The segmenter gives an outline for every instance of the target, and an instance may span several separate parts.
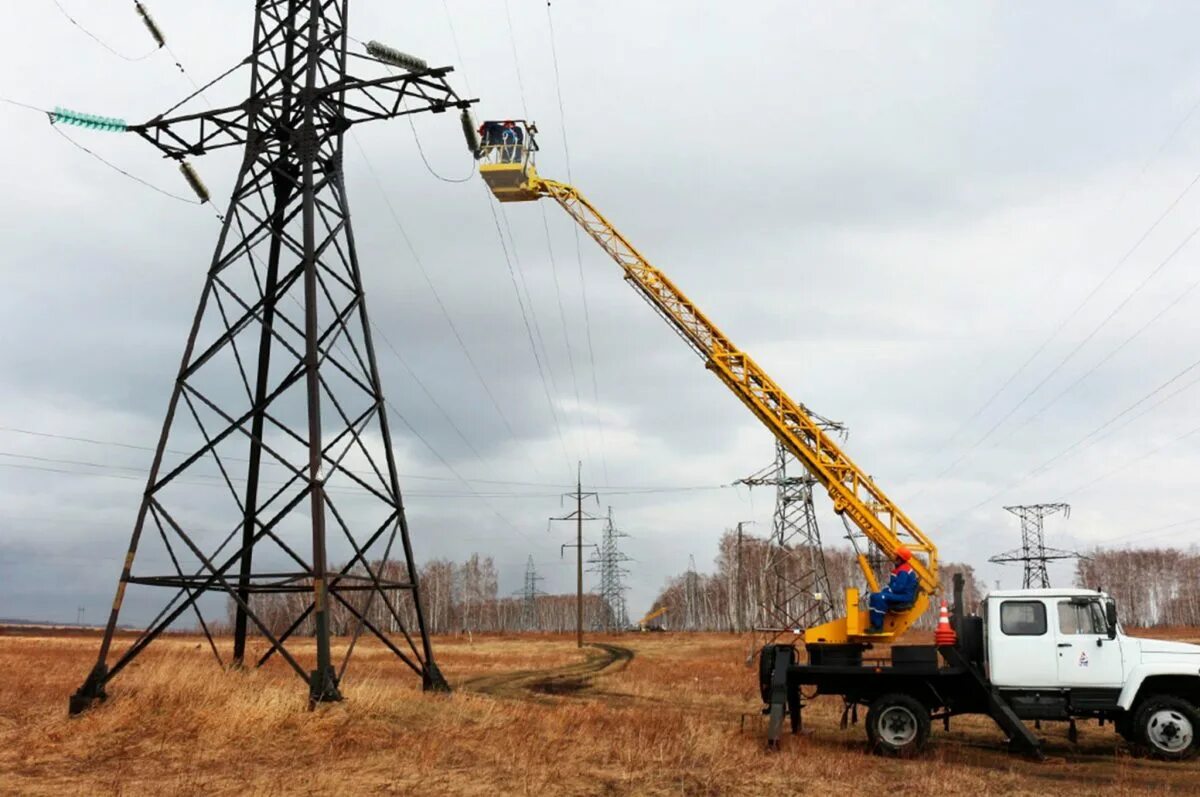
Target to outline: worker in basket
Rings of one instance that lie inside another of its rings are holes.
[[[501,162],[508,163],[519,163],[523,160],[524,133],[520,126],[511,121],[505,121],[501,130],[502,139]]]
[[[918,578],[910,563],[913,554],[907,547],[899,546],[895,553],[895,565],[891,572],[888,586],[879,592],[874,592],[869,595],[869,612],[870,622],[867,633],[882,633],[885,616],[889,610],[906,609],[913,605],[917,596]]]
[[[478,131],[480,138],[480,150],[481,154],[490,152],[494,149],[498,149],[503,144],[503,123],[498,121],[486,121],[479,127]]]

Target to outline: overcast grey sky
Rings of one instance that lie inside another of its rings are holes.
[[[541,128],[540,172],[565,180],[564,126],[576,184],[796,398],[851,428],[847,449],[935,540],[943,554],[1015,587],[1020,572],[986,565],[986,556],[1018,545],[1018,526],[1003,504],[1070,501],[1073,517],[1048,524],[1051,545],[1189,545],[1200,539],[1200,507],[1196,507],[1197,425],[1197,270],[1200,191],[1187,191],[1200,169],[1200,64],[1193,45],[1200,9],[1189,3],[868,3],[554,2],[565,124],[560,116],[544,1],[354,0],[350,31],[456,68],[453,84],[480,101],[477,117],[533,117]],[[768,531],[773,495],[724,486],[771,460],[772,438],[621,280],[615,266],[587,239],[581,247],[595,364],[594,395],[573,229],[555,206],[505,207],[546,347],[559,441],[481,183],[437,181],[422,162],[407,122],[365,126],[347,146],[347,180],[373,319],[479,455],[471,451],[386,345],[379,345],[385,391],[415,429],[486,497],[469,497],[433,453],[402,427],[393,429],[418,559],[488,554],[499,562],[502,592],[518,589],[526,556],[533,554],[551,592],[570,589],[574,569],[558,558],[567,528],[546,529],[576,460],[629,537],[631,614],[645,610],[666,578],[695,561],[709,568],[720,532],[745,519]],[[166,198],[115,173],[65,142],[34,112],[1,103],[0,296],[0,615],[72,621],[80,604],[97,620],[111,596],[173,377],[218,229],[210,211]],[[115,57],[69,24],[49,0],[6,8],[10,43],[0,53],[0,97],[141,121],[169,107],[192,90],[165,52],[134,63]],[[248,53],[253,4],[247,0],[149,3],[188,73],[205,83]],[[187,194],[177,170],[134,137],[70,129],[71,136],[137,176],[172,192]],[[121,53],[143,55],[152,45],[127,2],[60,0],[76,18]],[[471,169],[455,116],[448,114],[413,120],[430,165],[445,177],[465,177]],[[418,267],[414,251],[515,432],[511,436],[481,388]],[[213,155],[195,164],[223,206],[237,168],[234,157]],[[218,104],[245,96],[242,72],[208,94]],[[820,500],[827,540],[840,542],[839,525]],[[87,438],[104,444],[35,436],[15,430]],[[134,603],[128,619],[143,622],[148,604]]]

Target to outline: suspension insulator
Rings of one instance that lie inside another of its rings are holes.
[[[469,110],[464,108],[461,112],[460,119],[465,139],[469,149],[477,160],[481,155],[481,142],[474,121]]]
[[[165,37],[156,23],[142,3],[135,0],[135,7],[145,26],[160,48],[165,47]]]
[[[378,60],[411,72],[419,72],[429,69],[426,61],[398,50],[380,42],[372,40],[366,46],[368,54]]]
[[[51,122],[56,123],[62,123],[97,130],[109,132],[124,132],[128,129],[125,120],[121,119],[85,114],[56,106],[51,115]]]
[[[182,174],[187,182],[202,204],[209,202],[210,195],[206,187],[193,167],[186,161],[181,161],[179,166]]]

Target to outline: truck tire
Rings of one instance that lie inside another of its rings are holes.
[[[929,711],[921,702],[906,694],[892,693],[881,696],[871,703],[866,719],[866,729],[871,750],[879,754],[897,757],[908,757],[916,755],[923,749],[929,738],[931,725]]]
[[[1196,755],[1198,748],[1196,733],[1200,732],[1200,714],[1190,702],[1177,697],[1166,695],[1151,695],[1142,702],[1134,716],[1133,728],[1140,750],[1154,757],[1167,760],[1186,760]]]

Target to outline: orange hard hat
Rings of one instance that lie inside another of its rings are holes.
[[[913,553],[906,547],[902,545],[896,548],[895,553],[895,557],[900,560],[906,562],[912,559]]]

